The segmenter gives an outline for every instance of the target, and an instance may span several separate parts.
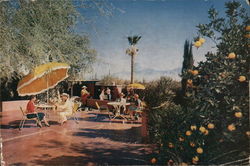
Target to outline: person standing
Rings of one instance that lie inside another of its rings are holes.
[[[110,91],[109,87],[107,87],[106,92],[108,100],[111,100],[111,89]]]
[[[100,100],[104,100],[105,96],[105,94],[104,89],[102,89],[100,94],[99,97]]]
[[[134,102],[135,100],[134,96],[135,98],[135,96],[133,88],[130,88],[128,91],[127,100],[130,102]]]
[[[85,108],[87,104],[87,99],[90,94],[87,90],[87,87],[86,86],[82,86],[81,95],[82,103]]]
[[[120,94],[118,89],[119,88],[115,87],[112,92],[112,96],[113,100],[117,100],[120,96],[118,95]]]

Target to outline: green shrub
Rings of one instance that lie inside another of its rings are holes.
[[[158,80],[149,82],[148,84],[147,82],[146,88],[144,91],[144,99],[147,104],[149,108],[154,108],[161,107],[170,102],[173,102],[176,96],[176,90],[177,92],[179,88],[180,90],[180,83],[171,79],[172,78],[166,77],[162,77]]]

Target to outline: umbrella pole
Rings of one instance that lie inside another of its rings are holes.
[[[49,104],[49,90],[47,90],[47,104]]]
[[[46,82],[47,84],[47,104],[49,104],[49,94],[48,83],[48,74],[46,78],[47,78]]]
[[[73,96],[73,92],[74,82],[72,82],[71,85],[71,98]]]

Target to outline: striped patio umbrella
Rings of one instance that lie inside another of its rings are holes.
[[[138,89],[145,89],[145,86],[141,84],[137,83],[132,83],[134,84],[129,84],[128,86],[129,88]]]
[[[18,93],[20,96],[33,95],[39,94],[46,91],[51,88],[54,88],[57,84],[63,80],[68,77],[68,76],[67,72],[70,67],[69,65],[65,63],[51,62],[50,63],[44,64],[37,67],[29,74],[25,76],[22,80],[19,81],[17,88]]]

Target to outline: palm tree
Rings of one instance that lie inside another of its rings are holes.
[[[136,57],[138,50],[139,52],[139,49],[135,47],[135,46],[141,38],[141,36],[131,36],[127,37],[127,38],[130,45],[130,49],[129,47],[126,51],[126,55],[127,53],[130,57],[131,55],[131,84],[134,83],[134,67],[135,55]]]

